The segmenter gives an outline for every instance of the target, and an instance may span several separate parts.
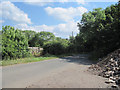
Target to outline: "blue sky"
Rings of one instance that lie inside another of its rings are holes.
[[[2,18],[0,21],[0,24],[1,22],[3,26],[8,25],[15,26],[13,27],[18,28],[24,30],[33,30],[37,32],[44,31],[48,31],[54,33],[56,36],[64,38],[68,38],[71,34],[73,30],[75,36],[78,32],[79,32],[77,26],[77,22],[79,22],[81,20],[82,14],[86,12],[91,11],[95,8],[99,8],[99,7],[103,8],[103,9],[112,4],[114,4],[117,2],[86,2],[83,0],[81,1],[83,2],[77,2],[79,0],[76,0],[76,2],[68,2],[67,1],[65,2],[51,2],[47,3],[43,2],[13,2],[7,1],[1,2],[2,8],[0,8],[2,12],[1,12],[0,12],[0,16],[2,16]],[[1,14],[2,13],[2,15]]]

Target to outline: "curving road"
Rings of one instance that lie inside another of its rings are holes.
[[[35,87],[39,88],[46,87],[62,87],[60,88],[69,87],[89,87],[93,88],[96,87],[107,87],[105,86],[107,85],[103,84],[104,80],[103,78],[93,75],[89,74],[90,73],[84,72],[88,69],[86,68],[91,65],[91,62],[87,59],[87,55],[85,54],[80,54],[82,55],[71,56],[64,58],[49,60],[42,61],[38,62],[36,62],[25,64],[21,64],[9,66],[6,66],[2,68],[2,84],[3,88],[16,88]],[[85,83],[89,84],[87,85],[81,85]],[[86,78],[90,78],[90,80],[86,80]],[[91,78],[94,79],[92,82]],[[78,84],[73,84],[76,82]],[[73,80],[70,78],[74,78]],[[77,73],[76,74],[76,75],[73,74]],[[67,79],[66,80],[66,81],[63,80]]]

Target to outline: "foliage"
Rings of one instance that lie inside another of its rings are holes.
[[[0,66],[4,66],[17,64],[28,63],[32,62],[36,62],[40,61],[54,59],[59,57],[54,56],[50,56],[48,57],[36,57],[24,58],[13,60],[6,60],[0,61]]]
[[[97,58],[102,57],[116,49],[120,48],[120,32],[119,28],[120,24],[120,3],[119,3],[110,6],[105,9],[99,8],[93,9],[93,11],[89,11],[88,13],[84,13],[81,20],[78,24],[79,30],[81,32],[74,37],[72,36],[71,35],[69,39],[63,39],[59,37],[55,37],[54,33],[42,31],[37,33],[37,32],[29,30],[22,31],[17,29],[16,30],[12,27],[8,26],[3,27],[2,30],[2,34],[1,36],[1,31],[0,34],[0,39],[2,37],[2,57],[3,59],[20,58],[25,57],[29,55],[28,48],[28,46],[33,47],[43,47],[44,49],[43,53],[49,56],[50,55],[58,55],[65,54],[69,53],[92,52],[92,56],[93,54],[95,59],[97,56]],[[1,45],[1,40],[0,42],[0,47]]]
[[[69,42],[68,40],[59,38],[57,36],[56,40],[52,41],[46,43],[43,48],[44,50],[44,54],[49,53],[49,54],[58,55],[62,54],[67,53],[67,49]]]
[[[25,35],[29,42],[35,35],[37,33],[34,31],[29,30],[26,30],[22,31],[24,35]]]
[[[98,57],[102,57],[107,54],[113,51],[118,48],[120,48],[120,39],[119,41],[120,35],[120,31],[118,27],[120,26],[120,4],[118,3],[114,5],[112,5],[103,10],[100,8],[94,9],[91,13],[91,11],[87,13],[84,13],[82,17],[82,19],[80,23],[78,23],[79,30],[80,32],[75,38],[75,45],[79,47],[79,51],[86,52],[91,52],[91,51],[97,54],[96,56]]]
[[[29,55],[28,50],[28,41],[21,31],[17,29],[15,31],[14,27],[6,26],[4,27],[2,27],[2,58],[5,59],[12,59],[25,57]]]
[[[45,43],[49,41],[55,40],[54,39],[55,37],[53,33],[47,32],[41,31],[43,32],[36,33],[34,37],[33,38],[29,40],[29,46],[36,47],[40,47],[41,45],[41,48],[44,44]]]

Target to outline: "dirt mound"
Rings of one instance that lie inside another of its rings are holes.
[[[108,56],[104,58],[96,64],[91,65],[89,68],[91,70],[95,73],[93,74],[97,74],[106,78],[108,78],[108,81],[107,79],[106,83],[111,84],[112,82],[112,85],[110,86],[117,88],[115,87],[120,88],[120,49],[118,49],[116,50],[108,55],[106,55]]]

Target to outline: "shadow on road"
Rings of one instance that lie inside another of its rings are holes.
[[[88,58],[89,55],[85,54],[81,54],[77,55],[71,56],[60,58],[62,59],[66,62],[74,63],[86,65],[90,65],[93,64]]]

